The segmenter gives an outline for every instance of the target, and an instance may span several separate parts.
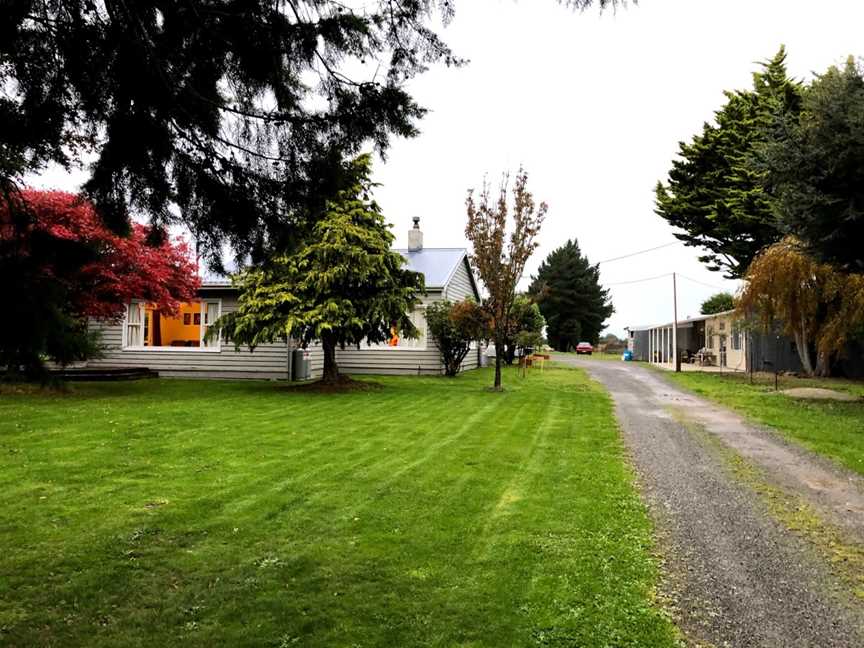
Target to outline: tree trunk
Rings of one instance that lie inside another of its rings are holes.
[[[512,365],[515,359],[516,345],[514,341],[508,341],[505,344],[506,353],[505,351],[505,361],[508,366]]]
[[[794,340],[796,345],[796,349],[804,371],[806,375],[812,377],[814,373],[807,341],[806,335],[802,330],[794,334]]]
[[[449,377],[454,377],[458,375],[465,358],[470,351],[470,345],[454,351],[446,356],[445,365],[445,375]]]
[[[816,375],[820,377],[830,377],[831,373],[830,356],[823,352],[817,352],[817,361],[815,371]]]
[[[330,384],[334,384],[339,382],[339,372],[335,357],[336,351],[336,342],[332,335],[326,334],[322,337],[322,343],[324,358],[322,382]]]
[[[501,370],[504,342],[503,338],[496,338],[495,345],[496,345],[495,366],[495,373],[493,390],[497,391],[502,391],[501,376]]]

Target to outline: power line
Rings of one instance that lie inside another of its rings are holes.
[[[633,280],[603,284],[605,286],[614,286],[639,283],[660,279],[666,277],[671,276],[672,273],[666,273],[660,275]]]
[[[681,243],[678,241],[674,241],[658,246],[638,251],[620,256],[600,261],[594,265],[598,265],[628,258],[672,246]]]
[[[679,273],[678,276],[694,283],[714,289],[728,291],[730,287],[724,287],[706,283],[686,276]]]

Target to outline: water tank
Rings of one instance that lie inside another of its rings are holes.
[[[309,351],[304,349],[295,349],[292,353],[292,381],[298,381],[309,380],[311,376],[311,355]]]

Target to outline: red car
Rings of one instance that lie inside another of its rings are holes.
[[[581,342],[577,345],[576,350],[576,354],[584,354],[591,355],[593,352],[593,347],[590,343],[586,342]]]

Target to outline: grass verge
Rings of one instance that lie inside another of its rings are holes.
[[[487,393],[488,369],[456,378],[374,377],[381,389],[338,394],[303,392],[278,383],[151,380],[131,383],[74,384],[66,394],[16,394],[0,398],[0,643],[7,645],[186,646],[676,646],[676,630],[652,599],[657,578],[649,523],[626,464],[609,397],[581,371],[552,368],[521,379],[508,369],[503,394]]]
[[[700,395],[731,408],[758,422],[769,426],[813,451],[833,459],[850,469],[864,475],[864,401],[848,402],[805,400],[793,398],[773,391],[773,377],[762,376],[751,386],[748,375],[689,372],[677,373],[662,371],[666,378]],[[844,391],[864,397],[864,383],[839,380],[805,379],[781,376],[780,390],[796,387],[821,387]]]
[[[846,583],[854,597],[864,601],[864,546],[850,538],[849,535],[824,519],[815,508],[806,502],[799,496],[788,492],[772,484],[762,469],[727,446],[714,435],[707,433],[703,427],[689,420],[684,413],[673,408],[669,411],[683,425],[716,453],[731,476],[760,496],[770,516],[777,522],[813,546],[822,557],[833,574]]]

